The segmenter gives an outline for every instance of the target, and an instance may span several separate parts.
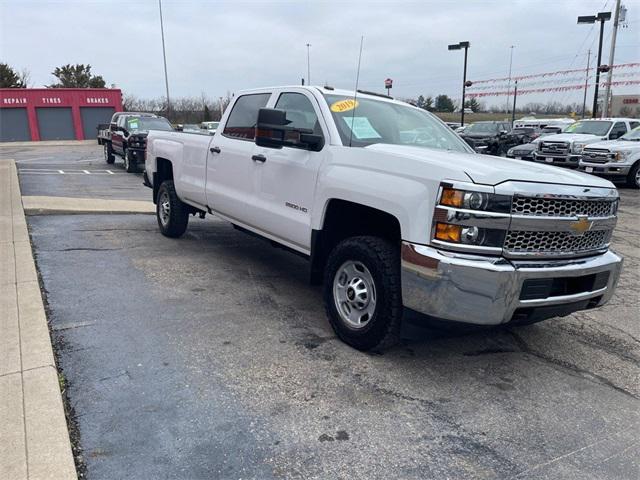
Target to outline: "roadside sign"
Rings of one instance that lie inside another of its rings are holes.
[[[390,78],[386,78],[384,82],[386,90],[392,88],[393,80]]]

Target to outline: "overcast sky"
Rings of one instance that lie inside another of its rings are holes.
[[[269,85],[298,84],[307,71],[307,43],[311,44],[311,82],[353,89],[361,34],[364,40],[360,87],[382,92],[384,78],[394,78],[393,94],[401,98],[444,93],[460,98],[463,52],[447,50],[447,44],[470,40],[468,78],[477,80],[508,75],[510,46],[514,44],[513,75],[517,75],[585,67],[587,49],[597,50],[597,27],[576,24],[577,16],[612,10],[615,0],[403,1],[268,1],[162,0],[171,97],[205,94],[213,98],[242,89]],[[128,93],[147,98],[165,95],[158,4],[158,0],[62,0],[56,1],[0,0],[0,61],[31,72],[33,87],[52,83],[51,70],[65,63],[87,63],[109,83]],[[640,62],[640,0],[626,0],[628,27],[619,31],[615,63]],[[582,91],[534,96],[522,97],[522,102],[534,100],[582,101]],[[603,63],[607,63],[612,22],[606,24]],[[635,93],[640,91],[638,84],[617,93]]]

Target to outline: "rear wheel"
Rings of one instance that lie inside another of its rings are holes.
[[[111,147],[110,143],[104,143],[103,152],[104,150],[104,157],[107,164],[113,164],[115,161],[115,157],[111,148]]]
[[[383,349],[391,346],[399,340],[402,312],[399,248],[391,242],[382,238],[367,236],[351,237],[338,244],[330,254],[325,271],[324,290],[324,304],[330,322],[337,335],[346,343],[359,350]]]
[[[631,169],[628,175],[627,180],[627,184],[628,186],[636,189],[640,188],[640,162],[637,162]]]
[[[161,233],[167,237],[176,238],[181,236],[187,229],[189,214],[187,206],[179,199],[175,190],[174,182],[171,180],[166,180],[160,186],[158,191],[156,207],[157,220]]]

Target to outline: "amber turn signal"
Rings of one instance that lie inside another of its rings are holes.
[[[442,241],[453,242],[459,243],[461,240],[461,233],[462,227],[458,225],[454,225],[442,223],[437,223],[436,226],[435,238]]]
[[[456,190],[451,188],[444,188],[442,194],[440,203],[443,205],[455,207],[462,207],[464,198],[464,192],[460,190]]]

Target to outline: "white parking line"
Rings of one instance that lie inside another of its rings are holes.
[[[114,172],[110,170],[69,170],[47,169],[36,169],[24,168],[19,170],[20,175],[21,174],[52,175],[65,175],[69,174],[92,175],[106,175],[125,174],[125,172]]]

